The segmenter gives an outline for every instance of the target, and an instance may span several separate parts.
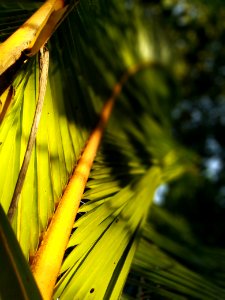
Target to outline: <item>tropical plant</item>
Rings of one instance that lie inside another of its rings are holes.
[[[225,297],[223,264],[218,264],[224,257],[224,251],[204,248],[192,235],[186,221],[175,217],[153,204],[154,193],[159,186],[188,172],[196,176],[198,157],[174,140],[170,116],[171,107],[177,100],[177,88],[175,80],[176,64],[166,37],[161,30],[147,15],[138,1],[69,1],[49,0],[44,3],[22,0],[18,1],[1,1],[0,60],[0,87],[1,93],[0,132],[0,214],[0,260],[1,264],[0,291],[2,299],[87,299],[144,299],[151,296],[156,299],[217,299]],[[36,122],[37,135],[33,123],[36,107],[38,107],[36,115],[42,119]],[[159,228],[163,223],[167,228],[167,234],[161,234]],[[50,60],[48,69],[48,50]],[[43,109],[40,104],[44,98]],[[31,267],[31,274],[27,261]]]

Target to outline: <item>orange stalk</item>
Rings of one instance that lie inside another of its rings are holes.
[[[64,254],[68,243],[71,232],[84,190],[91,168],[103,135],[104,129],[106,126],[112,111],[116,99],[121,92],[123,86],[129,77],[148,64],[148,63],[137,65],[130,69],[123,75],[121,79],[114,87],[111,97],[106,102],[102,110],[98,124],[90,136],[82,155],[66,188],[43,239],[41,244],[32,262],[31,267],[33,273],[44,300],[49,300],[51,298],[57,277],[59,273]]]

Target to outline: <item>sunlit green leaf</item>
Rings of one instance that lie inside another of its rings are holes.
[[[24,256],[17,241],[13,232],[10,226],[6,216],[1,206],[0,207],[0,262],[1,266],[0,281],[0,299],[15,299],[22,300],[31,299],[40,300],[41,298],[40,294],[28,266]]]

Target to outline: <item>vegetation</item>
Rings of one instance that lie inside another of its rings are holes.
[[[209,4],[203,1],[186,0],[138,1],[106,0],[70,1],[55,0],[41,1],[2,1],[0,3],[0,100],[0,266],[0,299],[9,299],[218,299],[225,299],[225,255],[222,237],[224,211],[223,140],[220,134],[224,126],[223,48],[224,30],[220,21],[225,11],[220,1]],[[44,102],[36,135],[31,129],[37,104],[44,95]],[[26,150],[30,134],[35,142],[30,152]],[[165,193],[157,201],[156,192],[164,188]],[[210,167],[210,163],[217,161],[217,169]],[[29,167],[22,167],[25,156]],[[49,67],[47,56],[49,51]]]

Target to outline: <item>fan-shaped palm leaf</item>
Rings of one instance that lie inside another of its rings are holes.
[[[113,89],[122,88],[109,124],[106,137],[94,164],[84,196],[85,204],[78,210],[82,215],[74,224],[74,231],[69,240],[68,248],[54,293],[54,298],[67,299],[116,299],[120,295],[141,235],[152,201],[155,189],[163,182],[171,180],[185,171],[193,169],[193,155],[180,147],[172,138],[168,114],[170,105],[167,101],[173,101],[175,87],[171,79],[170,51],[162,35],[159,44],[154,40],[153,29],[145,21],[139,6],[132,2],[133,7],[126,7],[125,2],[114,0],[106,5],[104,1],[87,2],[81,1],[77,8],[73,10],[51,38],[49,44],[50,62],[47,88],[43,110],[35,144],[17,209],[12,224],[18,240],[27,259],[33,257],[63,192],[77,163],[100,112],[103,102],[108,99]],[[23,63],[9,89],[5,93],[3,104],[0,132],[0,169],[5,171],[0,173],[0,200],[5,212],[8,210],[25,151],[35,110],[39,80],[39,70],[38,57],[28,59]],[[17,3],[3,6],[2,15],[7,15],[12,6],[19,8],[16,14],[24,14],[24,7],[28,7],[25,1],[22,7]],[[148,61],[148,69],[138,71],[137,67],[128,81],[129,69],[135,65],[140,66]],[[195,281],[201,278],[179,266],[174,272],[186,274]],[[159,263],[165,259],[159,249],[149,247]],[[212,285],[205,293],[207,299],[217,288]],[[196,293],[208,283],[203,280]],[[29,3],[29,10],[36,9],[37,5]],[[147,253],[146,245],[141,242],[143,253]],[[165,287],[171,287],[170,282],[164,281]],[[187,283],[188,292],[194,286]],[[177,285],[181,286],[185,282],[178,280]],[[187,295],[197,296],[193,291]],[[126,76],[119,80],[124,72]],[[167,261],[173,261],[168,255]],[[158,282],[152,277],[152,282]],[[141,269],[145,268],[139,263]],[[52,251],[58,251],[57,247]]]

